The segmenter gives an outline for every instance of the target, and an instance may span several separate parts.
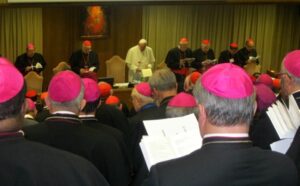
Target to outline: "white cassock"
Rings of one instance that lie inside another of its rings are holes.
[[[125,62],[126,62],[129,69],[128,76],[128,81],[130,82],[134,80],[139,80],[140,76],[141,75],[136,73],[137,68],[141,69],[139,70],[150,68],[152,68],[154,64],[155,60],[152,49],[150,47],[146,46],[147,47],[143,50],[145,51],[141,51],[138,45],[136,45],[128,50],[128,51]]]

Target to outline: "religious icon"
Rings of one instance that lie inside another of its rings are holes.
[[[110,28],[109,19],[108,8],[104,8],[100,6],[89,6],[84,9],[84,11],[82,20],[83,28],[83,33],[82,38],[98,38],[107,37],[109,34]]]

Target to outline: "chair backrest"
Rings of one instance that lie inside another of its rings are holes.
[[[26,83],[27,89],[28,90],[34,90],[38,92],[36,93],[40,93],[42,92],[43,82],[43,76],[38,75],[36,72],[32,71],[28,73],[24,78]]]
[[[115,83],[124,83],[125,81],[125,75],[126,65],[125,60],[120,57],[115,55],[110,59],[106,61],[106,76],[109,77],[113,77]]]
[[[56,67],[52,69],[54,75],[59,72],[62,71],[67,70],[71,70],[71,69],[70,65],[66,62],[63,61],[59,63]]]

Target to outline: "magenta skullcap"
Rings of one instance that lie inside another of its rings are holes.
[[[24,79],[21,73],[13,66],[11,62],[4,58],[0,58],[0,103],[2,103],[8,101],[17,95],[22,89],[24,85]]]
[[[144,96],[149,97],[153,96],[152,95],[152,91],[149,83],[145,82],[144,82],[137,84],[135,87],[135,88],[137,91],[139,93]]]
[[[273,88],[273,81],[271,77],[267,74],[262,74],[257,78],[256,83],[260,83],[265,85],[269,87],[269,88]]]
[[[182,92],[180,93],[175,96],[169,101],[168,106],[173,107],[185,107],[183,108],[190,107],[196,107],[197,105],[195,98],[192,95]]]
[[[36,107],[34,101],[33,103],[32,99],[28,98],[26,98],[27,106],[27,110],[32,111],[34,111]]]
[[[84,78],[82,79],[84,86],[85,89],[84,94],[84,98],[87,102],[91,102],[95,101],[100,98],[100,93],[97,82],[92,79],[88,78]]]
[[[285,68],[288,72],[296,77],[300,78],[300,50],[295,50],[287,54],[283,60],[283,63]]]
[[[210,93],[216,96],[224,98],[233,99],[240,99],[248,97],[253,94],[254,90],[253,84],[248,74],[240,67],[233,64],[227,63],[216,65],[204,73],[201,79],[201,83],[204,89]]]
[[[263,111],[267,109],[270,106],[276,101],[276,97],[273,91],[267,86],[263,84],[257,84],[256,86],[255,84],[256,92],[256,98],[258,111]]]
[[[82,87],[82,82],[79,76],[73,72],[68,70],[57,73],[51,80],[48,89],[48,97],[52,100],[56,102],[60,102],[60,103],[73,101],[75,99],[79,96]]]

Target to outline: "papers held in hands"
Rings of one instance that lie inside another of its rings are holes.
[[[142,69],[142,77],[145,78],[153,76],[152,75],[152,69],[150,68],[146,69]]]
[[[93,66],[91,67],[90,67],[88,71],[91,72],[95,72],[93,71],[97,68]]]
[[[284,153],[286,152],[290,144],[290,143],[294,137],[297,130],[300,125],[300,115],[298,107],[296,102],[293,96],[291,94],[289,97],[289,108],[284,104],[279,101],[276,101],[272,106],[268,108],[267,113],[267,114],[271,121],[278,135],[281,140],[273,143],[271,145],[272,150]],[[282,144],[286,144],[287,145],[282,145]],[[288,147],[285,146],[288,145]],[[287,147],[285,148],[282,147]]]
[[[152,120],[144,121],[144,125],[149,136],[143,136],[140,145],[142,152],[148,168],[150,170],[151,166],[157,163],[168,160],[173,159],[184,156],[200,148],[202,143],[202,137],[201,139],[197,118],[192,114],[186,116],[174,118],[165,119],[157,120]]]
[[[213,65],[217,63],[217,59],[212,60],[208,59],[204,61],[202,61],[202,64],[206,66],[207,65]]]
[[[35,64],[37,65],[33,66],[37,69],[42,69],[43,67],[39,62]]]
[[[255,56],[257,57],[251,56],[249,56],[249,61],[255,61],[259,59],[261,57],[259,56]]]

